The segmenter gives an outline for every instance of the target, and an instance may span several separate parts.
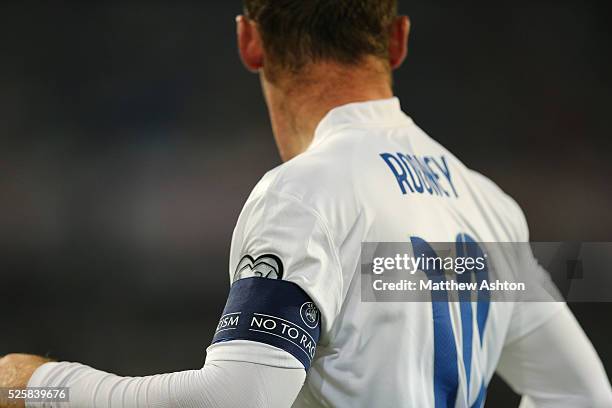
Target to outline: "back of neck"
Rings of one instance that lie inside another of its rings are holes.
[[[276,78],[274,82],[269,81],[262,74],[262,83],[276,141],[282,160],[287,161],[305,151],[311,143],[317,126],[326,114],[334,108],[351,103],[390,98],[393,96],[389,69],[379,60],[367,58],[357,66],[343,66],[336,63],[323,62],[312,65],[295,75]]]

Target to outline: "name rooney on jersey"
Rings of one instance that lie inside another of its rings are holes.
[[[437,159],[432,156],[419,156],[400,153],[395,154],[387,153],[381,153],[380,156],[385,162],[396,179],[400,190],[403,195],[410,193],[416,193],[423,194],[426,192],[431,195],[451,197],[451,191],[455,198],[459,197],[452,180],[451,173],[444,155]]]

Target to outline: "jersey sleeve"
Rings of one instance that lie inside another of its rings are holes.
[[[309,296],[321,312],[323,332],[327,331],[339,312],[342,302],[342,274],[339,257],[329,229],[319,214],[297,198],[287,193],[271,191],[267,191],[249,200],[242,211],[233,235],[230,257],[230,280],[233,285],[237,280],[250,276],[258,276],[273,277],[296,284]],[[260,260],[267,258],[277,260],[279,272],[278,276],[270,276],[270,271],[263,269]]]
[[[515,302],[512,316],[506,338],[506,345],[527,335],[550,320],[564,308],[565,304],[559,294],[548,272],[539,263],[535,257],[529,245],[518,245],[518,269],[517,276],[522,280],[528,281],[530,285],[530,300],[519,300]],[[522,209],[511,199],[517,236],[514,241],[529,243],[529,233],[528,224]]]
[[[45,387],[53,388],[64,387],[69,389],[68,402],[27,401],[27,408],[87,408],[91,407],[136,408],[142,407],[171,408],[286,408],[291,406],[304,382],[305,374],[303,370],[283,368],[268,365],[226,360],[211,361],[207,358],[206,364],[199,370],[195,370],[141,377],[124,377],[105,372],[77,363],[60,362],[46,363],[36,370],[28,383],[28,388]]]
[[[522,272],[520,272],[532,275],[528,278],[530,286],[537,285],[537,288],[530,287],[530,295],[534,298],[526,300],[519,300],[515,302],[512,316],[506,338],[506,345],[530,333],[542,325],[546,323],[562,310],[565,304],[559,296],[547,271],[537,262],[528,246],[525,246],[523,257],[521,261]]]
[[[528,334],[506,345],[499,361],[497,371],[508,384],[519,394],[524,396],[522,407],[553,407],[557,408],[570,407],[612,407],[612,390],[602,363],[591,343],[568,308],[564,306],[547,322]]]
[[[230,294],[215,334],[212,345],[234,341],[248,341],[262,343],[286,351],[298,360],[308,370],[314,357],[316,346],[322,334],[328,331],[339,312],[342,302],[342,274],[338,256],[328,229],[318,213],[298,199],[286,193],[267,191],[249,198],[240,216],[233,235],[230,257]],[[257,363],[267,363],[258,358]]]

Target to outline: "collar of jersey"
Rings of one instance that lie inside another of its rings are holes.
[[[369,125],[391,127],[409,122],[411,121],[409,117],[402,112],[400,102],[398,98],[394,97],[393,98],[346,104],[335,108],[328,112],[318,125],[315,131],[313,140],[310,147],[318,144],[339,128],[350,126]]]

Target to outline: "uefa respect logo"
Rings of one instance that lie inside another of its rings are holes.
[[[311,329],[315,329],[319,323],[320,317],[319,319],[320,314],[317,308],[313,302],[306,302],[301,306],[300,311],[300,316],[305,325]]]

